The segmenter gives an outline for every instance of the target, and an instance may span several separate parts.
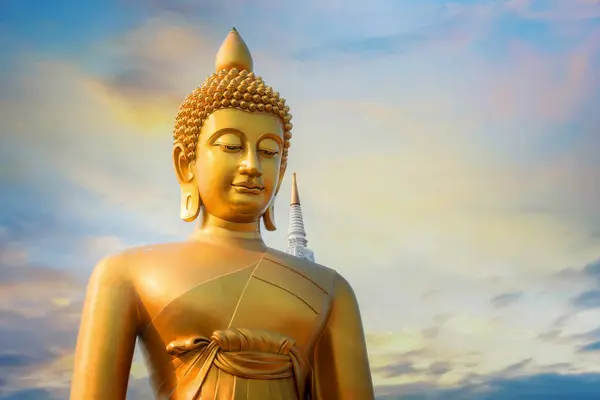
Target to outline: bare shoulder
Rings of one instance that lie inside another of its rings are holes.
[[[149,245],[130,248],[118,253],[107,255],[98,262],[94,268],[90,281],[101,281],[115,284],[129,282],[136,267],[147,265],[150,258],[163,257],[167,258],[176,253],[178,248],[180,247],[178,243],[168,243],[170,244]]]
[[[97,263],[92,272],[90,279],[90,285],[97,284],[120,284],[129,281],[129,275],[126,267],[127,263],[124,260],[123,254],[113,254],[105,257]]]
[[[194,245],[196,248],[201,247],[201,243],[194,243],[187,241],[182,242],[176,242],[153,244],[146,245],[129,248],[123,251],[116,256],[131,263],[138,261],[146,261],[150,259],[165,257],[171,257],[180,253],[184,250]]]
[[[119,269],[114,272],[124,276],[134,277],[141,273],[148,273],[158,267],[172,266],[181,264],[181,259],[189,258],[190,251],[190,247],[194,246],[193,252],[197,255],[201,255],[203,253],[201,244],[197,243],[183,242],[174,242],[170,243],[153,244],[129,248],[119,253],[107,257],[102,261],[114,265],[110,268]]]

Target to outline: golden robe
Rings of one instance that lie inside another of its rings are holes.
[[[312,397],[313,351],[327,321],[332,299],[332,288],[338,275],[332,270],[271,249],[260,253],[238,249],[233,249],[219,258],[210,260],[213,265],[201,279],[180,277],[180,295],[167,301],[161,300],[156,282],[166,283],[165,268],[148,268],[143,280],[135,284],[142,297],[140,319],[151,319],[139,336],[150,371],[151,382],[159,399],[180,400],[220,399],[225,400],[304,400]],[[242,266],[231,265],[233,260],[253,259],[252,263]],[[156,315],[150,315],[144,307],[157,309]],[[178,271],[169,271],[171,281]]]

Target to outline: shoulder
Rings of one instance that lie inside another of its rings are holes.
[[[277,250],[269,248],[265,254],[264,259],[284,266],[289,269],[309,280],[329,294],[332,294],[337,275],[339,276],[335,270],[313,262],[299,258]]]
[[[202,253],[202,249],[199,243],[183,242],[173,242],[169,243],[154,244],[132,247],[108,256],[104,258],[97,264],[96,269],[100,272],[108,274],[117,275],[123,278],[127,276],[136,275],[136,271],[147,270],[156,264],[167,264],[175,262],[180,258],[185,258],[185,256],[190,254],[190,247],[195,246],[194,253]]]
[[[117,254],[113,254],[106,256],[99,261],[95,266],[92,273],[90,280],[105,279],[122,279],[128,274],[124,270],[126,264],[124,262],[122,252]]]
[[[353,305],[357,303],[357,299],[354,291],[351,285],[343,276],[338,273],[335,278],[333,289],[334,298],[339,302],[346,303]]]
[[[129,248],[116,255],[125,261],[130,262],[134,262],[137,260],[142,260],[150,258],[154,258],[161,255],[170,256],[180,254],[182,250],[193,246],[200,247],[201,243],[199,243],[188,241],[183,241],[179,242],[175,242],[144,245]]]
[[[353,307],[357,302],[355,293],[349,281],[336,270],[307,260],[302,259],[280,251],[270,249],[265,256],[265,259],[284,265],[288,268],[302,275],[325,291],[333,302],[345,307],[349,306]]]
[[[146,264],[149,259],[154,258],[158,255],[168,256],[177,253],[181,247],[182,243],[169,243],[167,244],[148,245],[129,248],[118,253],[111,254],[106,256],[99,261],[94,268],[90,280],[93,281],[108,281],[113,283],[129,281],[132,272],[137,266]]]
[[[299,258],[277,250],[271,249],[267,250],[264,259],[279,264],[309,280],[323,291],[329,299],[332,311],[337,314],[341,313],[350,316],[359,316],[359,310],[358,302],[354,291],[349,281],[335,270],[313,262]]]

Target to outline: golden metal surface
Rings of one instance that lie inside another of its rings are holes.
[[[116,400],[125,399],[135,341],[140,342],[157,398],[177,400],[200,399],[256,399],[371,400],[374,396],[358,303],[348,282],[333,270],[266,247],[260,236],[260,217],[268,229],[274,229],[273,203],[285,171],[291,128],[289,110],[282,99],[250,71],[234,69],[241,67],[251,68],[251,55],[236,31],[232,31],[219,51],[217,66],[221,68],[183,102],[175,123],[173,161],[181,189],[181,218],[193,222],[201,213],[201,222],[188,241],[135,248],[106,258],[97,265],[90,279],[79,332],[71,394],[73,400]]]
[[[293,172],[292,179],[292,193],[291,200],[290,204],[292,205],[296,204],[299,205],[300,203],[299,193],[298,190],[296,178],[296,174],[294,173]]]
[[[251,54],[247,46],[235,28],[233,28],[224,41],[217,54],[215,66],[217,71],[222,70],[226,70],[236,68],[240,70],[246,70],[249,72],[253,72],[253,62]]]

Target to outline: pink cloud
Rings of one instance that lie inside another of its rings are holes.
[[[510,46],[510,61],[500,64],[488,64],[486,68],[490,77],[489,84],[485,86],[483,95],[489,99],[490,108],[488,112],[490,117],[500,119],[515,118],[542,119],[551,123],[568,122],[596,91],[599,81],[593,65],[593,58],[597,55],[600,48],[596,35],[592,35],[578,47],[563,56],[547,55],[535,50],[524,42],[513,41]]]

